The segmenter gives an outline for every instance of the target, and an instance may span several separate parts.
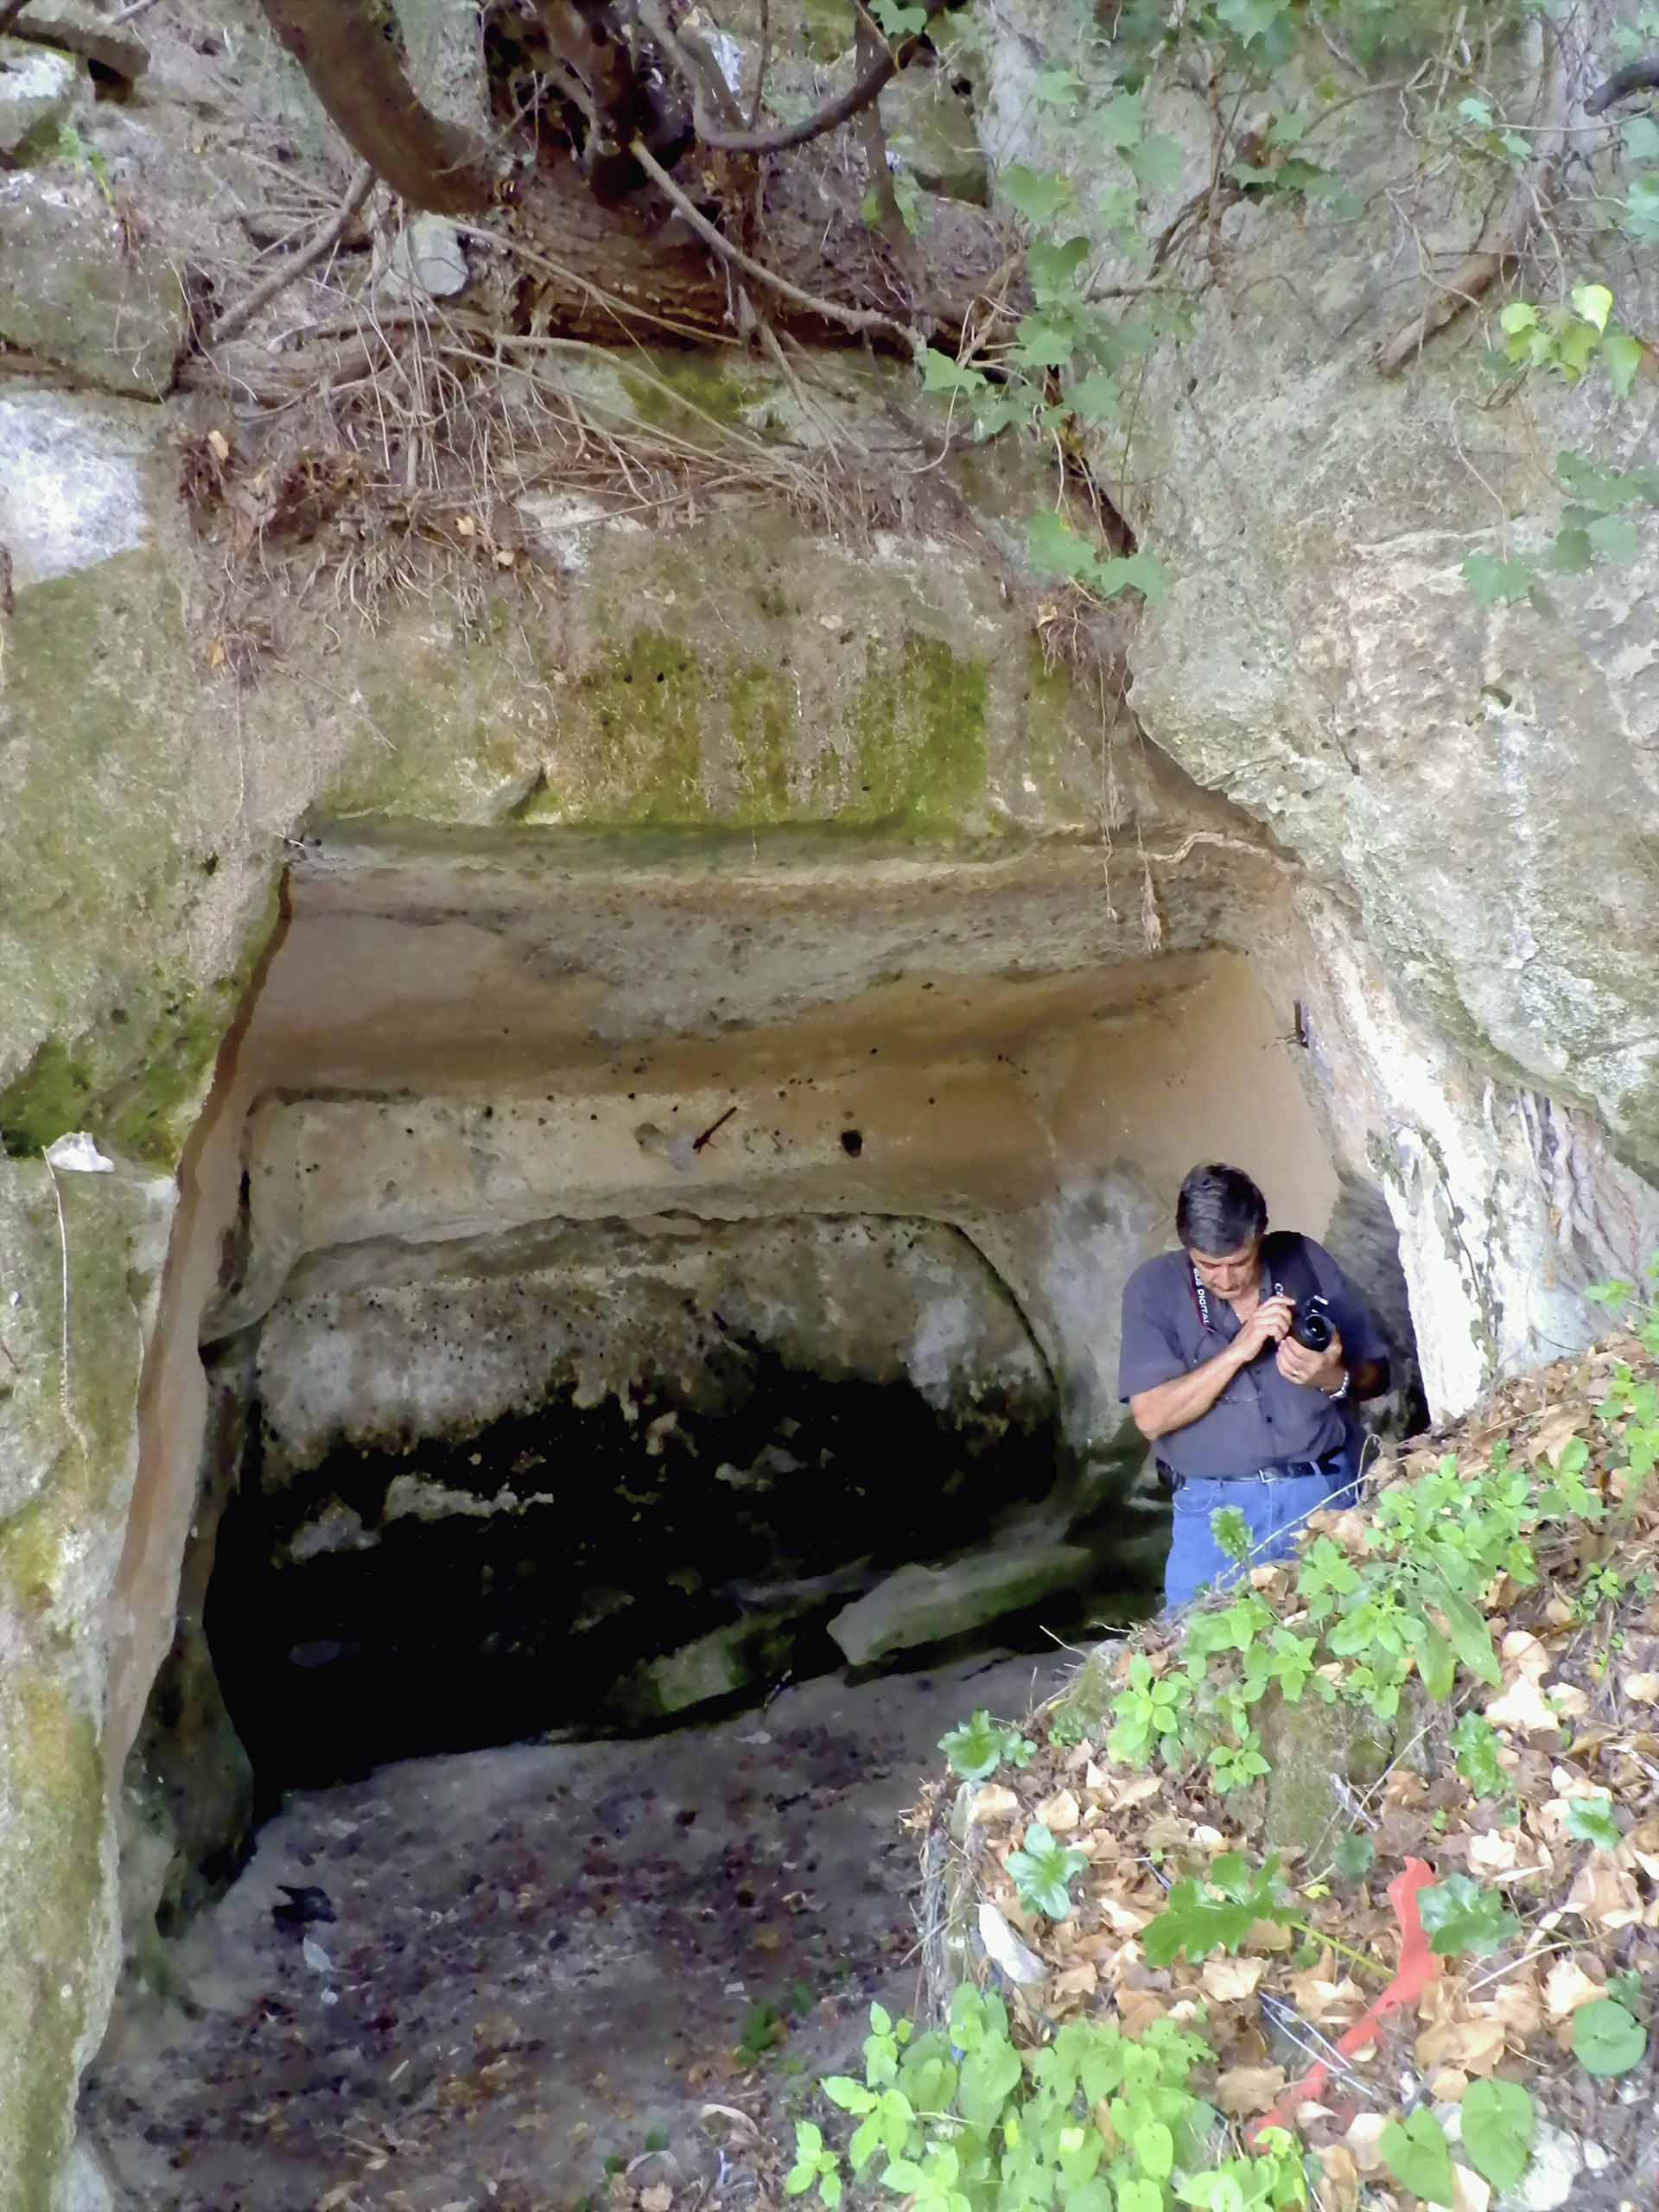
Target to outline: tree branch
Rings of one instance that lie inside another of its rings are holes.
[[[321,103],[357,154],[396,192],[417,207],[443,213],[475,213],[493,204],[497,172],[489,142],[460,125],[442,121],[425,107],[410,81],[402,54],[375,16],[385,0],[260,0],[279,41],[300,64]]]
[[[765,130],[732,130],[718,128],[698,107],[696,117],[699,140],[712,149],[742,154],[779,153],[808,143],[840,126],[872,103],[901,66],[894,49],[890,46],[843,92],[798,124]],[[929,22],[957,0],[922,0]],[[900,43],[907,50],[911,43],[907,39]]]
[[[808,311],[861,334],[880,334],[893,339],[918,361],[925,347],[921,335],[878,311],[849,308],[804,289],[739,249],[705,217],[637,137],[629,150],[700,237],[721,257]]]
[[[377,181],[376,171],[366,161],[360,165],[339,209],[314,238],[238,303],[226,309],[207,333],[206,343],[216,346],[238,334],[251,319],[274,298],[334,251],[367,200]]]

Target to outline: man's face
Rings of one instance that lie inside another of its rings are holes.
[[[1211,1255],[1190,1248],[1188,1255],[1200,1282],[1215,1296],[1230,1300],[1236,1299],[1256,1285],[1260,1264],[1260,1239],[1253,1238],[1235,1250],[1224,1255]]]

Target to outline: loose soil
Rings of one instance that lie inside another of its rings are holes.
[[[978,1706],[1016,1716],[1058,1684],[1064,1654],[1001,1657],[855,1686],[828,1677],[782,1693],[762,1712],[633,1741],[530,1745],[392,1764],[360,1783],[289,1797],[235,1886],[169,1952],[168,1992],[129,1991],[86,2089],[84,2120],[134,2212],[563,2212],[598,2194],[620,2164],[655,2205],[711,2201],[752,2208],[778,2197],[783,2145],[817,2074],[855,2062],[871,1999],[913,2012],[920,1992],[913,1910],[918,1839],[902,1824],[943,1732]],[[272,1917],[283,1884],[323,1890],[338,1918],[288,1929]]]

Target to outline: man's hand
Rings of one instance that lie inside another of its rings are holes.
[[[1329,1345],[1322,1351],[1313,1351],[1287,1334],[1280,1343],[1276,1361],[1280,1372],[1292,1382],[1330,1394],[1340,1387],[1347,1370],[1341,1335],[1334,1330]]]
[[[1243,1323],[1230,1349],[1241,1367],[1247,1365],[1271,1344],[1280,1344],[1282,1353],[1294,1316],[1294,1300],[1282,1294],[1262,1300],[1247,1321]]]

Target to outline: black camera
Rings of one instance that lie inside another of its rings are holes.
[[[1305,1302],[1299,1302],[1294,1309],[1290,1332],[1294,1340],[1310,1351],[1319,1352],[1328,1349],[1334,1333],[1328,1302],[1324,1297],[1317,1295]]]

